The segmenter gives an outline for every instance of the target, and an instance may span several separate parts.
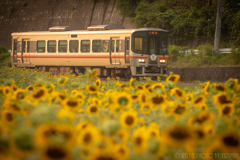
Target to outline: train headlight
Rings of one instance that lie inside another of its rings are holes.
[[[166,64],[166,60],[164,59],[160,59],[160,63],[164,64],[165,62]]]
[[[144,59],[138,59],[138,62],[141,63],[145,63],[147,61]]]

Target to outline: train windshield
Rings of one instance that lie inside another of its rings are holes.
[[[134,53],[145,54],[155,54],[157,55],[168,54],[168,34],[167,32],[159,31],[139,31],[132,34],[132,50]]]

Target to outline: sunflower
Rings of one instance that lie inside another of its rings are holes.
[[[229,104],[224,104],[219,110],[219,116],[224,117],[230,117],[235,113],[235,109],[233,104],[231,103]]]
[[[57,117],[61,119],[64,118],[68,118],[72,120],[74,120],[75,116],[75,113],[68,109],[62,108],[63,109],[59,109],[57,113]]]
[[[163,133],[163,137],[166,144],[173,147],[179,147],[187,145],[192,145],[194,142],[194,136],[191,130],[190,130],[184,126],[175,126],[168,129]]]
[[[87,121],[83,121],[79,123],[78,123],[75,128],[77,132],[78,133],[79,133],[83,130],[89,127],[93,127],[95,125],[91,122]]]
[[[33,86],[29,86],[25,89],[28,91],[32,91],[36,88]]]
[[[99,149],[95,149],[89,156],[87,160],[119,160],[123,159],[124,160],[124,157],[120,155],[122,154],[116,151],[118,150],[112,150],[112,148],[109,148],[104,150]]]
[[[179,78],[180,80],[180,76],[178,75],[171,75],[166,78],[166,82],[167,82],[171,81],[175,83],[178,82]]]
[[[17,100],[16,102],[15,98],[9,97],[7,97],[4,101],[2,105],[4,108],[12,110],[12,111],[20,113],[18,112],[22,111],[21,110],[20,104],[21,105]]]
[[[12,85],[10,86],[12,91],[13,91],[13,92],[17,90],[18,88],[16,85],[14,80],[12,80]]]
[[[220,107],[224,106],[223,105],[232,103],[232,102],[229,97],[228,97],[226,93],[218,93],[218,94],[213,96],[213,103]]]
[[[95,77],[99,74],[98,73],[97,70],[92,70],[90,74],[89,75],[89,81],[90,81]]]
[[[128,129],[131,128],[135,127],[138,122],[138,116],[136,111],[132,110],[128,111],[126,111],[121,114],[120,119],[121,120],[119,120],[122,126],[123,127]]]
[[[192,105],[197,108],[201,108],[205,103],[206,105],[206,97],[202,95],[195,97],[192,101]]]
[[[156,89],[160,89],[164,90],[165,86],[164,84],[160,83],[156,83],[154,84],[150,87],[154,90]]]
[[[84,103],[83,100],[79,99],[80,100],[72,98],[67,98],[65,99],[64,99],[62,104],[63,104],[64,107],[68,109],[73,111],[77,111],[83,104]]]
[[[154,108],[152,103],[142,103],[141,106],[140,110],[142,114],[146,114],[146,115],[150,114],[153,109]]]
[[[68,81],[69,77],[63,76],[62,76],[58,78],[57,82],[59,86],[65,86],[66,82]]]
[[[129,132],[123,128],[119,128],[121,129],[118,129],[116,133],[114,135],[120,139],[122,143],[126,144],[128,142],[129,136]]]
[[[72,159],[71,153],[70,149],[69,149],[62,145],[50,144],[49,146],[49,144],[45,146],[44,147],[41,151],[41,160],[67,160]]]
[[[233,89],[233,90],[237,88],[238,84],[238,79],[236,79],[230,78],[227,82],[227,84],[228,88]]]
[[[94,115],[98,115],[99,113],[100,107],[98,105],[94,104],[91,104],[87,106],[87,111],[88,115],[93,116]]]
[[[74,145],[75,143],[75,133],[74,129],[71,125],[67,124],[53,124],[47,123],[39,126],[36,131],[34,136],[34,140],[35,146],[42,148],[46,145],[50,143],[55,142],[63,144],[70,147]]]
[[[77,90],[72,90],[71,95],[73,98],[78,98],[84,100],[86,96],[81,92],[80,92]]]
[[[160,107],[164,107],[166,105],[167,99],[165,95],[157,93],[153,94],[152,94],[150,98],[151,102],[152,102],[152,104]]]
[[[144,103],[148,102],[148,98],[149,99],[147,95],[144,91],[139,91],[138,94],[138,99],[140,103]]]
[[[115,105],[117,105],[121,107],[127,109],[125,108],[130,108],[132,104],[132,100],[130,95],[129,94],[124,92],[121,92],[117,94],[115,100],[114,98]]]
[[[189,103],[190,102],[193,100],[193,92],[191,92],[189,91],[186,95],[186,99]]]
[[[214,114],[209,111],[203,111],[194,116],[188,118],[188,123],[190,126],[195,125],[201,125],[210,124],[214,121],[215,117]]]
[[[4,94],[7,95],[11,93],[11,89],[10,86],[4,86],[3,91]]]
[[[220,91],[221,92],[225,92],[226,90],[226,86],[214,83],[214,90],[218,92]]]
[[[208,94],[209,92],[210,81],[206,82],[199,88],[204,91],[204,94]]]
[[[228,132],[223,134],[222,134],[218,136],[217,140],[218,144],[217,142],[218,145],[217,145],[223,152],[228,153],[239,153],[240,149],[240,138],[239,134],[232,132]]]
[[[30,97],[34,102],[38,102],[45,99],[46,97],[47,99],[48,94],[48,90],[44,87],[40,87],[38,88],[31,93]]]
[[[90,149],[95,147],[97,143],[98,142],[100,141],[100,137],[101,135],[99,131],[99,130],[94,127],[88,127],[86,128],[79,133],[77,140],[78,144],[82,146],[83,149]]]
[[[130,95],[132,100],[133,101],[138,101],[138,99],[139,95],[135,93],[136,94],[132,94]]]
[[[209,135],[205,132],[207,131],[205,130],[201,127],[197,127],[193,129],[193,134],[194,132],[195,136],[197,139],[199,143],[204,143],[208,136]]]
[[[145,88],[141,85],[137,85],[136,88],[138,90],[143,90]]]
[[[150,136],[151,136],[156,138],[160,136],[160,129],[158,125],[154,122],[153,122],[148,126],[147,130]]]
[[[101,80],[98,78],[95,82],[96,86],[99,87],[100,87],[101,83]]]
[[[97,94],[98,92],[98,88],[94,86],[90,85],[89,85],[86,87],[86,91],[87,90],[89,94]]]
[[[129,153],[130,153],[130,149],[125,145],[123,144],[119,144],[114,147],[114,152],[115,152],[120,156],[122,160],[128,159]]]
[[[148,133],[145,127],[142,127],[135,129],[132,136],[131,140],[133,145],[133,148],[136,153],[143,153],[148,146],[148,142],[149,138],[150,138]]]
[[[188,105],[184,104],[175,103],[174,107],[170,109],[173,110],[169,113],[169,117],[171,115],[173,115],[176,119],[177,120],[181,117],[187,114],[187,106]]]
[[[1,113],[1,120],[8,125],[13,125],[15,122],[15,115],[13,111],[6,109],[7,110],[2,110]]]
[[[185,92],[183,91],[179,88],[176,87],[170,90],[171,95],[174,95],[177,99],[182,100],[186,99],[185,98]]]

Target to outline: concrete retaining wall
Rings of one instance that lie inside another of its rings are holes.
[[[207,80],[214,81],[226,81],[231,78],[235,78],[240,80],[240,66],[235,66],[231,67],[205,67],[187,68],[181,68],[183,69],[175,68],[169,68],[167,72],[168,74],[172,71],[175,75],[176,74],[180,75],[180,81],[193,81],[197,80],[202,81],[209,81]]]

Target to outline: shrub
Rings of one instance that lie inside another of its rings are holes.
[[[3,53],[8,53],[8,50],[4,47],[0,46],[0,54]]]
[[[231,55],[234,62],[234,65],[240,64],[240,47],[233,46],[231,51]]]
[[[171,61],[176,61],[178,56],[180,55],[179,52],[179,48],[177,46],[173,45],[169,45],[169,56]]]
[[[214,53],[213,49],[214,47],[209,44],[205,44],[207,45],[200,45],[197,47],[198,51],[198,54],[211,55]]]

